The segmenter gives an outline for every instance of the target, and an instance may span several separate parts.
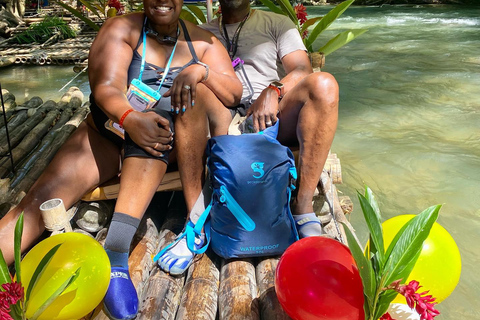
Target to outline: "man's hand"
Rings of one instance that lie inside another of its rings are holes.
[[[132,112],[125,120],[123,124],[124,129],[135,143],[149,153],[158,157],[163,155],[162,151],[170,150],[173,139],[173,134],[170,130],[169,121],[163,117],[153,112]]]
[[[278,120],[277,116],[278,112],[278,99],[279,99],[277,91],[268,87],[263,90],[259,97],[256,100],[249,108],[246,115],[248,116],[252,115],[253,125],[255,132],[262,131],[268,127],[273,125]]]

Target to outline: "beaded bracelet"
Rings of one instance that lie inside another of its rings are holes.
[[[197,64],[201,65],[201,66],[205,67],[206,71],[206,73],[204,77],[200,82],[202,82],[202,83],[206,81],[209,75],[209,66],[206,64],[200,61],[197,61]]]
[[[126,111],[125,111],[123,115],[121,117],[119,121],[120,128],[121,127],[123,127],[123,123],[125,119],[130,113],[134,111],[134,109],[130,109]]]

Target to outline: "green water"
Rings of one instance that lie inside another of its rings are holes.
[[[477,306],[480,295],[480,281],[476,271],[480,261],[480,129],[480,8],[440,7],[394,7],[372,8],[351,8],[330,28],[327,36],[319,40],[319,45],[332,35],[347,28],[367,28],[369,31],[345,47],[327,57],[325,70],[334,74],[340,84],[340,99],[339,124],[332,151],[337,153],[342,162],[343,184],[338,188],[354,200],[354,212],[351,219],[361,238],[366,242],[366,228],[356,196],[356,190],[362,190],[364,183],[372,188],[379,200],[384,219],[401,214],[415,214],[432,205],[443,204],[438,221],[455,239],[462,257],[462,272],[460,282],[451,296],[437,306],[441,313],[440,319],[480,319],[480,312]],[[323,14],[326,10],[314,8],[309,14]]]
[[[368,32],[347,46],[327,57],[327,64],[324,70],[334,74],[340,85],[340,98],[339,125],[332,149],[341,159],[344,184],[338,188],[354,200],[354,212],[350,218],[362,241],[366,241],[366,229],[356,196],[356,190],[361,190],[366,183],[376,194],[385,219],[401,214],[418,213],[431,205],[444,204],[438,221],[453,236],[460,250],[462,258],[462,274],[457,289],[437,307],[443,313],[436,319],[453,320],[480,319],[480,311],[476,306],[480,297],[480,281],[475,270],[480,263],[480,191],[480,7],[418,7],[350,8],[319,40],[320,44],[345,28],[369,28]],[[19,101],[35,95],[56,100],[63,93],[57,91],[75,76],[71,66],[25,68],[17,66],[0,69],[0,81],[3,87],[14,93]],[[79,86],[87,96],[89,91],[86,76],[81,74],[71,85]],[[307,8],[310,15],[323,15],[329,8]]]

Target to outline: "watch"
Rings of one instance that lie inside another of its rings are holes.
[[[276,90],[279,96],[279,98],[282,98],[285,92],[284,91],[284,84],[279,81],[274,81],[270,83],[268,87],[272,88],[272,89]]]

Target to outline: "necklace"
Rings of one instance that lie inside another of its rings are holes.
[[[151,28],[150,23],[147,23],[145,27],[145,34],[156,38],[157,41],[162,44],[171,45],[175,45],[177,41],[177,39],[180,33],[180,30],[177,24],[177,32],[175,37],[165,35],[161,35],[157,32]]]
[[[219,29],[220,33],[226,42],[227,50],[231,59],[232,60],[233,60],[237,51],[238,47],[238,40],[240,32],[243,27],[243,26],[251,14],[253,10],[251,9],[250,9],[246,16],[243,19],[240,23],[235,32],[231,41],[230,41],[226,27],[224,23],[223,22],[222,16],[219,17]]]

